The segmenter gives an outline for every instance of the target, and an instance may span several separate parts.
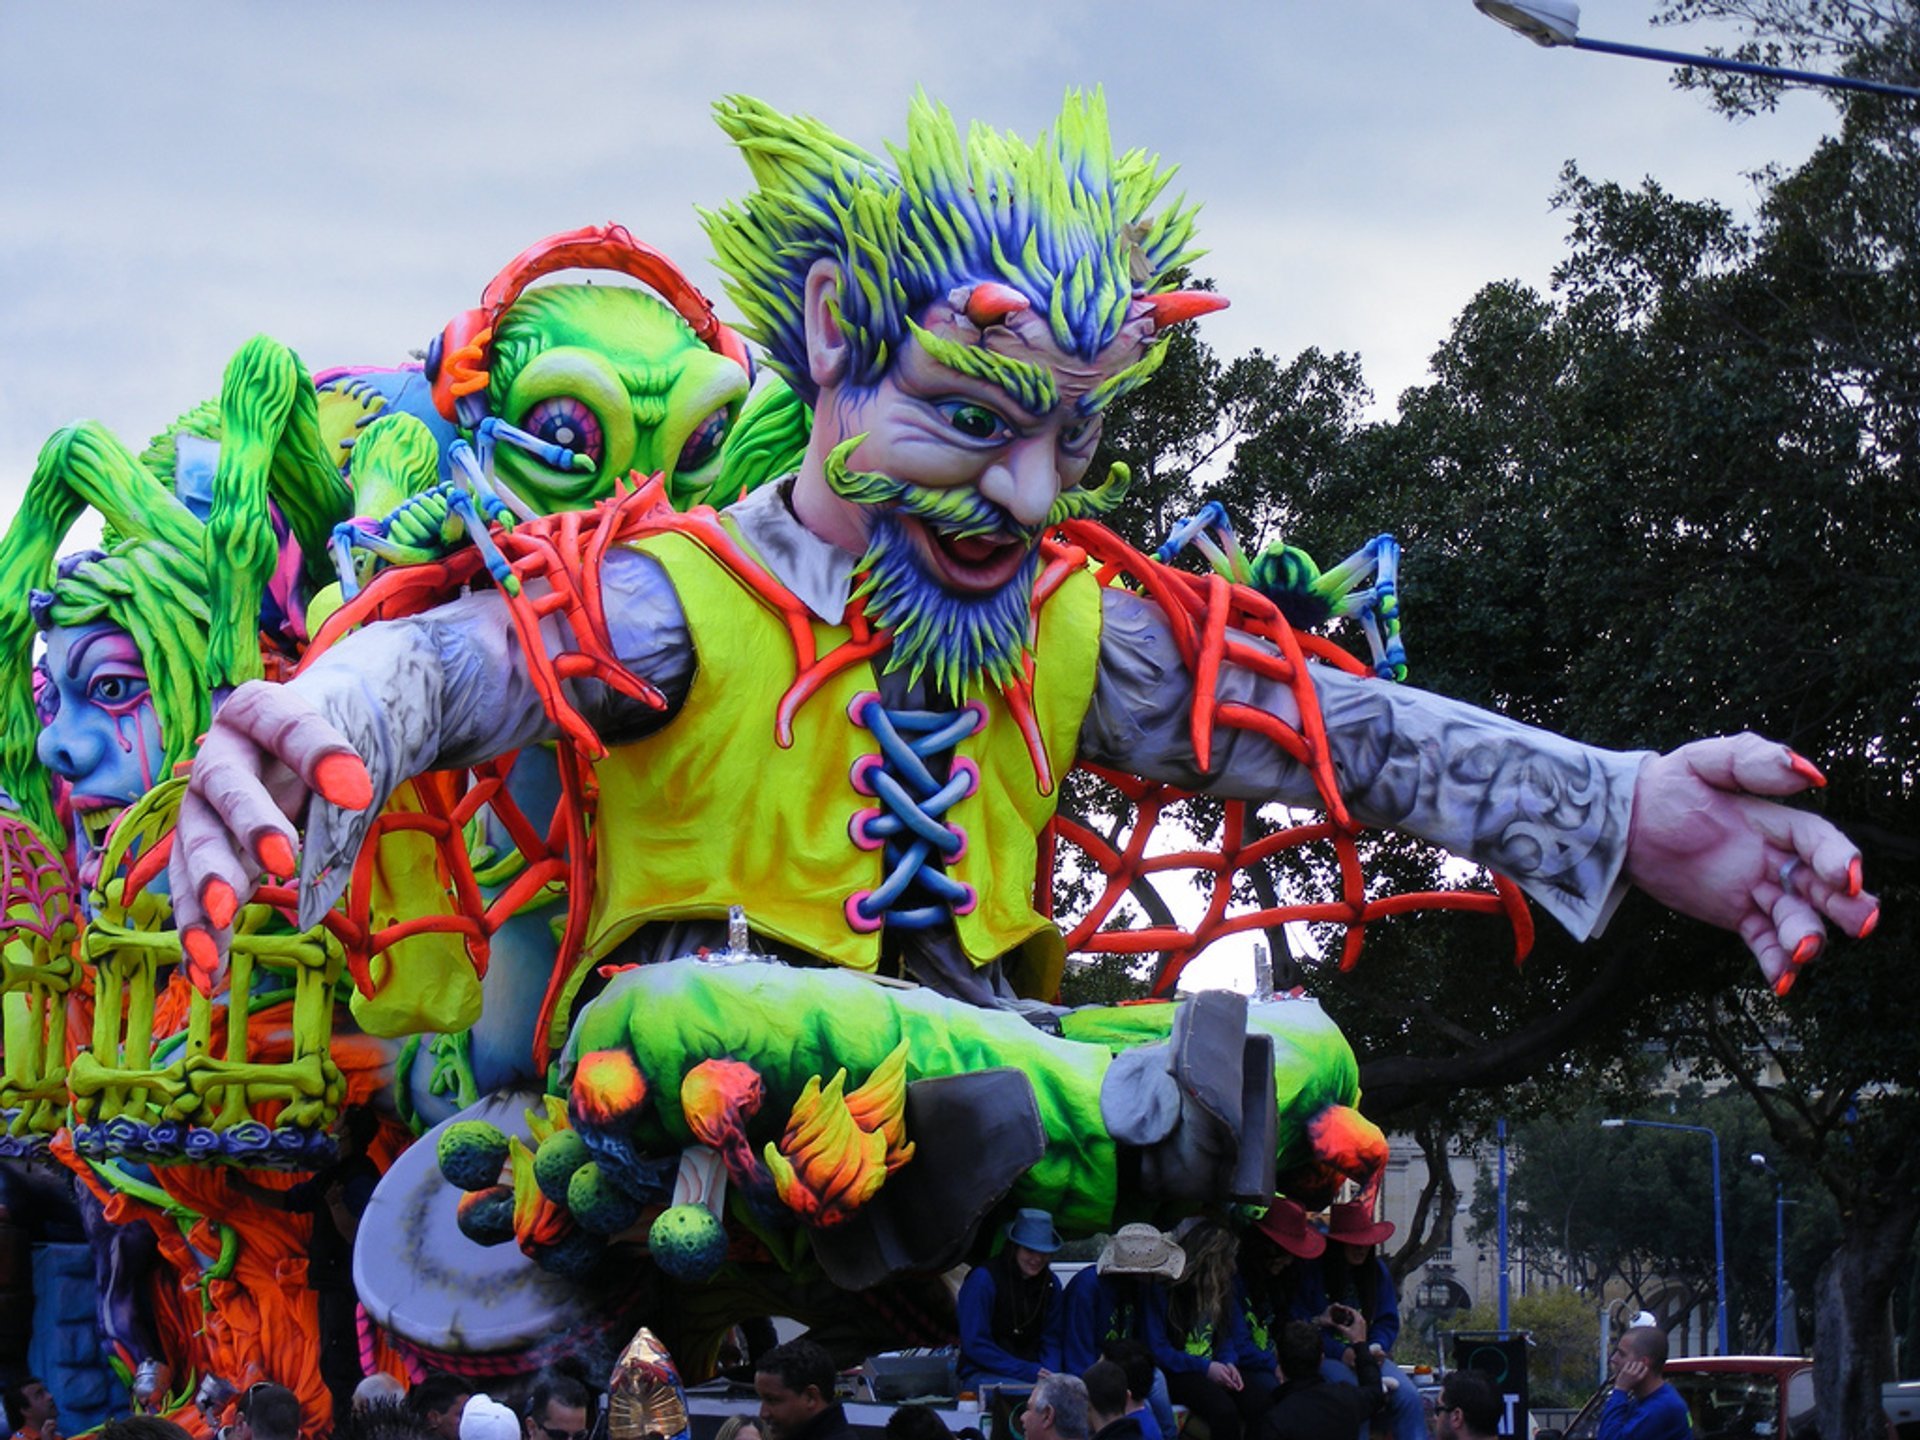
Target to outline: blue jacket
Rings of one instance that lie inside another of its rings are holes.
[[[1145,1339],[1152,1292],[1163,1288],[1150,1280],[1100,1277],[1094,1265],[1083,1268],[1065,1288],[1061,1351],[1066,1372],[1079,1375],[1102,1357],[1102,1346],[1110,1339]]]
[[[1623,1390],[1614,1389],[1602,1410],[1596,1433],[1597,1440],[1685,1440],[1692,1435],[1692,1418],[1684,1400],[1670,1384],[1664,1383],[1643,1399],[1636,1400]]]
[[[982,1376],[996,1376],[1029,1382],[1038,1380],[1039,1370],[1061,1371],[1061,1332],[1062,1292],[1058,1280],[1049,1276],[1050,1285],[1039,1360],[1026,1360],[1011,1354],[993,1334],[993,1314],[998,1291],[997,1281],[989,1266],[975,1265],[963,1283],[956,1302],[960,1344],[959,1377],[964,1382]]]
[[[1147,1313],[1146,1340],[1158,1366],[1168,1374],[1204,1374],[1210,1362],[1219,1361],[1240,1367],[1272,1372],[1276,1364],[1274,1353],[1255,1344],[1248,1323],[1246,1291],[1236,1274],[1229,1306],[1231,1317],[1225,1336],[1191,1337],[1177,1330],[1169,1318],[1166,1287],[1152,1286]],[[1188,1345],[1199,1346],[1204,1342],[1207,1348],[1190,1350]]]
[[[1390,1355],[1400,1329],[1397,1287],[1384,1258],[1377,1255],[1371,1258],[1376,1270],[1376,1299],[1371,1309],[1355,1304],[1368,1315],[1368,1343],[1377,1346]],[[1329,1262],[1324,1258],[1317,1267],[1323,1293],[1322,1308],[1329,1302],[1354,1304],[1359,1297],[1349,1294],[1335,1294],[1335,1289],[1346,1289],[1346,1276],[1341,1273],[1350,1269],[1341,1261]],[[1337,1357],[1346,1345],[1345,1339],[1328,1332],[1327,1354]]]

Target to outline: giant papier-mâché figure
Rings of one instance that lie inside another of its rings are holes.
[[[1063,953],[1058,929],[1034,904],[1034,876],[1063,773],[1077,761],[1226,798],[1312,805],[1410,833],[1500,870],[1577,935],[1596,932],[1630,883],[1681,911],[1740,932],[1776,986],[1822,948],[1827,924],[1863,935],[1877,915],[1852,847],[1825,821],[1760,799],[1818,783],[1807,761],[1752,735],[1699,742],[1664,756],[1598,750],[1443,698],[1303,659],[1283,625],[1225,583],[1180,586],[1089,521],[1120,501],[1124,473],[1086,480],[1105,409],[1153,375],[1166,328],[1219,302],[1164,289],[1192,240],[1193,212],[1159,203],[1170,174],[1142,152],[1114,155],[1100,98],[1070,97],[1054,131],[1034,144],[978,127],[963,138],[943,108],[916,100],[904,143],[882,161],[819,125],[737,98],[718,111],[753,172],[754,192],[705,218],[748,332],[814,413],[798,470],[716,515],[625,503],[599,512],[620,542],[582,548],[573,580],[596,596],[600,646],[647,684],[624,688],[577,667],[555,695],[533,683],[569,636],[515,626],[507,596],[481,592],[344,637],[286,686],[244,686],[221,712],[199,756],[172,852],[172,883],[190,972],[217,985],[234,908],[299,854],[300,922],[313,925],[335,901],[374,812],[407,777],[550,739],[584,718],[594,727],[593,890],[583,944],[551,1013],[617,1037],[628,1017],[580,1006],[618,968],[721,947],[728,905],[746,905],[756,955],[908,976],[947,996],[1000,1007],[1054,994]],[[692,1136],[735,1162],[756,1224],[854,1225],[859,1209],[810,1203],[774,1159],[827,1125],[880,1166],[876,1195],[914,1166],[875,1096],[950,1074],[950,1053],[920,1061],[912,1044],[850,1064],[840,1092],[862,1106],[725,1104],[792,1043],[773,1035],[726,1073],[719,1109],[740,1124]],[[687,1071],[598,1040],[568,1046],[555,1080],[573,1113],[547,1113],[534,1135],[543,1150],[568,1123],[605,1146],[581,1202],[596,1213],[621,1210],[660,1184],[648,1126],[679,1142],[692,1121],[641,1114],[664,1091],[685,1112]],[[1202,1085],[1154,1081],[1181,1053],[1118,1034],[1084,1040],[1114,1053],[1145,1051],[1136,1089],[1167,1101],[1111,1114],[1073,1085],[1075,1135],[1046,1133],[1046,1144],[1211,1152],[1223,1199],[1260,1171],[1226,1152]],[[571,1141],[542,1188],[529,1155],[513,1154],[514,1186],[495,1185],[504,1153],[463,1160],[465,1177],[554,1251],[568,1244],[564,1205],[587,1154]],[[1110,1190],[1080,1208],[1082,1226],[1154,1206],[1155,1195]],[[1241,1109],[1248,1144],[1272,1142],[1258,1104]],[[849,1274],[887,1261],[886,1236],[873,1236]],[[643,983],[607,992],[644,1022]],[[766,1194],[742,1141],[774,1180]]]

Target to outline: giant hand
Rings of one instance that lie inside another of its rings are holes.
[[[1829,821],[1757,797],[1791,794],[1826,783],[1818,769],[1787,747],[1749,734],[1696,741],[1645,763],[1637,780],[1626,866],[1629,880],[1668,907],[1739,933],[1780,995],[1787,994],[1800,968],[1823,950],[1828,921],[1863,939],[1878,922],[1877,898],[1863,891],[1860,852]]]
[[[298,863],[296,822],[302,821],[311,796],[352,811],[366,809],[373,797],[368,770],[344,736],[289,686],[256,681],[238,687],[220,710],[196,758],[188,788],[181,804],[168,871],[188,976],[203,993],[211,994],[220,979],[234,914],[252,896],[263,874],[291,879]]]

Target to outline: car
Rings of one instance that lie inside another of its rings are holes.
[[[1692,1418],[1693,1440],[1799,1440],[1816,1435],[1812,1361],[1804,1357],[1758,1356],[1717,1356],[1670,1359],[1665,1368],[1666,1378],[1686,1401]],[[1595,1440],[1600,1414],[1612,1387],[1604,1385],[1585,1405],[1564,1432],[1541,1430],[1536,1440]]]

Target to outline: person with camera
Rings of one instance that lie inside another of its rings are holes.
[[[1428,1440],[1426,1417],[1415,1385],[1390,1357],[1400,1329],[1396,1283],[1378,1247],[1395,1232],[1391,1222],[1374,1220],[1370,1204],[1350,1202],[1331,1206],[1319,1281],[1331,1308],[1318,1317],[1324,1331],[1325,1374],[1333,1381],[1352,1381],[1358,1376],[1358,1353],[1370,1351],[1386,1389],[1383,1412],[1395,1440]],[[1354,1310],[1364,1319],[1364,1336],[1357,1342],[1350,1339],[1344,1327],[1330,1322],[1333,1305]]]

